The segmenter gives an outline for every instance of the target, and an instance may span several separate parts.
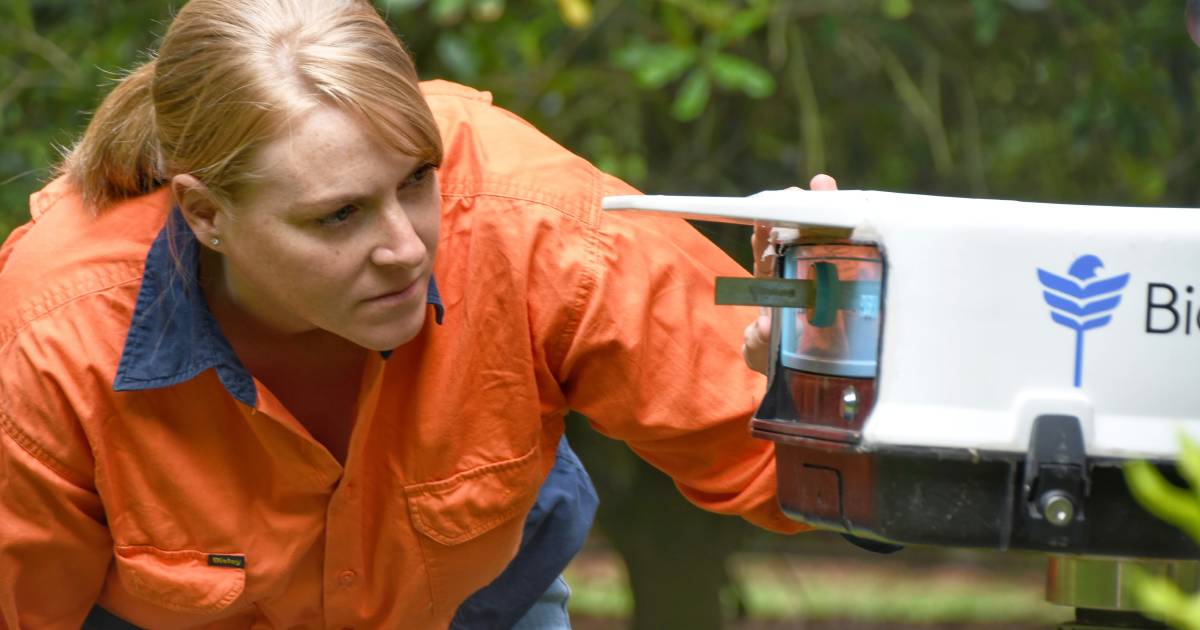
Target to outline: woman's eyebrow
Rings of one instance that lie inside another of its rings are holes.
[[[292,206],[308,209],[339,208],[348,204],[362,204],[368,202],[374,198],[376,194],[374,191],[336,191],[328,193],[319,192],[310,198],[301,193],[301,197]],[[427,166],[432,166],[431,162],[418,160],[408,169],[402,169],[403,175],[399,180],[403,181],[421,169]]]
[[[346,205],[356,204],[360,204],[364,201],[368,200],[373,196],[369,193],[353,192],[337,192],[310,198],[302,198],[296,202],[296,206],[309,209],[332,208],[339,208]]]

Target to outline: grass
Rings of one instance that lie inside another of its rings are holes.
[[[736,555],[729,565],[747,615],[753,619],[790,620],[846,619],[882,623],[1054,623],[1070,617],[1072,611],[1045,602],[1043,592],[1044,574],[1037,564],[1016,572],[1009,570],[995,571],[984,565],[957,563],[910,566],[888,558],[877,560],[811,558],[796,554],[756,554]],[[573,613],[595,617],[628,618],[634,602],[619,557],[607,551],[587,551],[565,571],[573,590],[570,606]]]

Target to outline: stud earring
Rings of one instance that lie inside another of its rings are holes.
[[[221,242],[219,237],[214,237],[210,239],[210,245],[214,247],[215,247],[219,246]]]

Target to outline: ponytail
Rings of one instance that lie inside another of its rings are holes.
[[[100,210],[114,202],[150,192],[162,184],[164,179],[161,152],[155,121],[152,87],[156,61],[150,61],[129,74],[106,96],[93,116],[83,136],[66,156],[59,169],[80,192],[86,207]]]

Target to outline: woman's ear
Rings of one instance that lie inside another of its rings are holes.
[[[183,217],[201,244],[217,251],[221,250],[221,239],[220,226],[224,221],[222,206],[205,184],[190,174],[178,174],[171,178],[170,186],[175,202],[180,209]]]

